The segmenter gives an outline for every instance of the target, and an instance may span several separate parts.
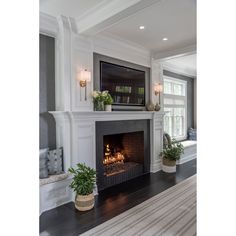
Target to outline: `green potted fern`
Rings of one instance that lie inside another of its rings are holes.
[[[70,187],[74,190],[76,194],[75,201],[75,207],[80,211],[86,211],[92,209],[94,206],[94,196],[93,191],[96,181],[96,171],[92,168],[89,167],[84,164],[78,163],[76,169],[72,168],[69,168],[69,172],[74,175],[73,176],[72,183],[71,182]]]
[[[166,146],[160,154],[161,157],[162,155],[162,169],[164,172],[171,173],[176,172],[176,161],[180,159],[181,154],[184,152],[184,148],[182,144],[180,142],[176,142],[173,138],[170,144],[171,145]]]

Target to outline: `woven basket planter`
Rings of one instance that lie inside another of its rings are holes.
[[[176,171],[176,161],[171,160],[167,159],[164,157],[163,156],[162,165],[162,169],[164,172],[171,173],[175,173]]]
[[[92,194],[86,195],[76,195],[75,201],[75,205],[76,209],[78,209],[80,211],[86,211],[92,209],[94,206],[94,197],[93,192]]]

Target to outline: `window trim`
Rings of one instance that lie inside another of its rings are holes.
[[[163,81],[164,83],[166,79],[167,80],[184,84],[185,86],[185,96],[181,95],[177,95],[166,93],[165,93],[163,88],[163,99],[168,98],[176,99],[178,98],[184,100],[184,105],[177,105],[173,104],[167,105],[164,104],[164,99],[163,102],[164,109],[165,107],[172,108],[184,107],[185,109],[185,117],[184,132],[184,136],[181,136],[177,138],[174,139],[177,141],[181,141],[187,139],[187,81],[168,76],[163,75]],[[166,112],[165,113],[166,115]]]

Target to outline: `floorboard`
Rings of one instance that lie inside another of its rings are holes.
[[[102,223],[135,206],[161,192],[171,187],[196,173],[196,159],[178,166],[177,167],[177,172],[173,174],[168,174],[161,171],[154,173],[147,174],[145,175],[110,188],[101,191],[95,198],[95,208],[87,212],[80,212],[75,209],[73,201],[71,202],[56,208],[43,213],[40,217],[40,236],[76,236]]]

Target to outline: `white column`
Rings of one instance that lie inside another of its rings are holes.
[[[71,109],[71,32],[70,23],[68,18],[63,16],[61,16],[57,18],[59,26],[58,43],[56,50],[58,50],[59,51],[55,53],[58,53],[57,64],[56,66],[58,74],[56,82],[57,93],[56,100],[57,104],[56,105],[57,110],[64,111],[72,110]]]
[[[151,161],[150,172],[156,172],[160,170],[161,170],[161,159],[159,155],[163,148],[163,114],[154,113],[153,118],[151,121],[151,130],[150,128],[151,134]]]

